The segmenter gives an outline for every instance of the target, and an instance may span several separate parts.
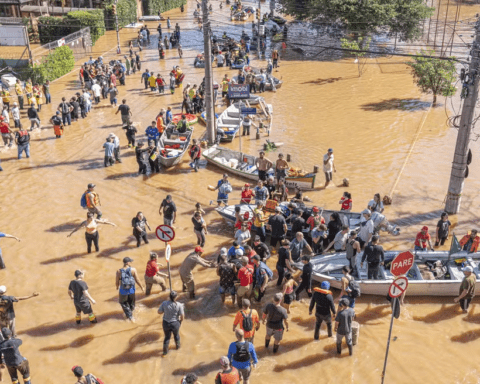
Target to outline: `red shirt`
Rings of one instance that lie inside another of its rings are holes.
[[[431,238],[429,234],[428,233],[424,234],[422,233],[424,232],[419,232],[416,237],[415,243],[414,244],[422,248],[427,248],[427,240],[431,240]]]
[[[342,201],[341,210],[348,210],[352,208],[352,199],[346,199],[343,197],[342,196],[341,201]]]
[[[9,125],[7,123],[3,122],[1,123],[0,124],[0,131],[2,134],[6,134],[9,133]]]
[[[254,269],[252,265],[248,264],[246,264],[248,265],[243,267],[239,270],[238,275],[238,277],[240,281],[240,285],[244,287],[245,287],[252,283],[253,281],[253,275]]]
[[[307,222],[306,222],[310,227],[311,230],[317,226],[321,224],[325,224],[325,218],[324,220],[323,216],[310,216],[307,220]]]
[[[146,276],[152,277],[156,275],[156,274],[159,270],[159,268],[156,262],[156,260],[151,260],[147,262],[146,273],[145,271]]]
[[[241,195],[241,201],[244,203],[250,203],[251,200],[253,196],[253,191],[250,189],[246,190],[242,190]]]

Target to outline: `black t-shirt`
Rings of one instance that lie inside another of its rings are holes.
[[[257,245],[254,245],[254,251],[255,251],[257,255],[259,255],[261,259],[263,259],[269,256],[270,253],[267,245],[261,242]]]
[[[276,263],[277,268],[286,268],[286,260],[290,259],[289,258],[289,249],[287,249],[283,247],[281,247],[278,252],[278,256],[277,265]]]
[[[74,113],[78,113],[78,110],[80,106],[78,102],[77,101],[73,101],[72,103],[71,101],[71,106],[73,107],[73,111]]]
[[[273,198],[272,194],[274,193],[276,189],[275,185],[271,184],[267,184],[266,187],[269,193],[269,199],[272,199]]]
[[[135,134],[137,131],[136,127],[132,125],[128,125],[123,128],[124,129],[126,130],[126,134],[131,136]]]
[[[122,116],[128,116],[129,114],[130,108],[129,106],[125,104],[121,104],[118,108],[118,111],[120,111]]]
[[[327,225],[328,231],[328,240],[329,242],[333,241],[337,233],[341,230],[342,224],[339,222],[332,220],[330,221],[329,221]]]
[[[447,221],[439,220],[437,224],[438,232],[438,237],[439,239],[447,237],[449,232],[449,228],[451,225],[451,223],[448,219]]]
[[[378,245],[372,245],[370,242],[365,248],[363,257],[362,258],[362,263],[366,259],[369,265],[373,267],[379,266],[380,262],[384,261],[384,251],[382,246]]]
[[[89,302],[88,298],[84,295],[84,291],[88,291],[88,286],[86,282],[82,280],[72,280],[69,285],[68,289],[74,293],[74,301],[75,303],[88,304]]]
[[[9,320],[13,320],[15,317],[15,315],[13,303],[18,301],[15,297],[11,296],[0,296],[0,318],[4,318]]]
[[[283,320],[288,318],[288,315],[286,309],[280,306],[276,306],[275,304],[271,303],[265,307],[264,312],[267,316],[267,327],[276,330],[284,329],[283,324]]]
[[[18,349],[19,346],[22,345],[22,340],[14,338],[9,339],[4,341],[0,345],[0,352],[3,356],[5,363],[9,367],[14,367],[20,365],[25,359],[20,353]]]
[[[291,227],[292,234],[294,234],[298,232],[302,232],[302,231],[305,226],[305,221],[302,217],[298,216],[293,220],[292,225],[292,229]]]
[[[202,231],[203,229],[203,223],[204,223],[202,219],[199,221],[194,217],[191,218],[193,219],[191,219],[194,226],[194,230],[197,231]]]
[[[51,119],[54,126],[58,126],[62,125],[62,119],[58,116],[56,115],[51,118]]]
[[[164,215],[166,219],[173,219],[173,213],[177,211],[175,203],[173,201],[167,202],[167,200],[165,198],[162,202],[161,206],[164,207]]]
[[[286,222],[285,218],[281,215],[276,214],[278,215],[271,216],[268,221],[268,223],[271,227],[271,236],[275,238],[279,238],[284,236],[285,235],[284,226]]]
[[[142,220],[140,220],[136,217],[135,216],[132,220],[132,226],[134,229],[134,231],[138,232],[137,226],[141,228],[141,232],[145,232],[146,223],[147,219],[144,216]]]

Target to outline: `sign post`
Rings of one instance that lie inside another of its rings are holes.
[[[166,244],[165,257],[165,258],[167,262],[168,274],[170,291],[172,291],[171,273],[170,266],[170,262],[169,262],[171,254],[171,247],[169,243],[164,243]]]
[[[242,109],[243,111],[242,99],[250,99],[250,86],[247,84],[228,84],[228,100],[239,100],[238,108],[239,112],[239,132],[243,121],[242,115],[243,115]],[[238,135],[239,139],[239,149],[240,153],[242,152],[241,131]],[[242,153],[240,158],[243,158]]]

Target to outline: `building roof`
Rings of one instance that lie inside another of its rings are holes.
[[[65,8],[59,7],[42,6],[34,5],[25,5],[21,7],[21,12],[29,12],[41,14],[51,14],[49,15],[58,14],[66,14],[72,11],[80,11],[97,10],[93,8],[85,8],[63,7]],[[19,0],[22,1],[24,0]]]

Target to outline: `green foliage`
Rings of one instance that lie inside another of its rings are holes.
[[[124,26],[137,21],[137,5],[135,0],[118,0],[116,7],[117,11],[119,26],[120,28]],[[104,2],[105,16],[105,22],[107,29],[115,29],[115,15],[113,14],[112,7],[114,0],[109,0]]]
[[[453,96],[457,90],[454,84],[457,78],[455,64],[455,62],[451,60],[444,60],[432,58],[419,57],[415,57],[414,61],[405,63],[412,68],[412,73],[414,77],[414,81],[424,94],[433,93],[433,104],[436,104],[437,95],[446,96]],[[435,51],[433,50],[427,51],[421,50],[420,54],[426,56],[435,56]]]
[[[423,0],[305,0],[280,0],[280,4],[284,7],[284,12],[303,20],[318,21],[331,23],[338,22],[343,24],[358,36],[364,36],[376,32],[379,28],[387,27],[390,34],[396,34],[401,41],[412,40],[420,37],[420,23],[433,13],[434,9],[425,5]]]
[[[42,60],[41,64],[31,66],[29,76],[32,78],[33,82],[43,83],[47,80],[54,80],[70,72],[74,68],[75,60],[72,51],[69,46],[60,46]]]
[[[70,33],[77,31],[85,27],[90,27],[90,31],[92,42],[92,46],[97,41],[99,37],[103,35],[105,32],[104,14],[102,10],[93,10],[89,11],[76,11],[68,12],[64,19],[65,25],[73,25],[72,29]]]
[[[370,37],[359,37],[357,40],[341,39],[341,44],[342,48],[351,50],[356,51],[368,50],[370,45],[371,39]],[[349,51],[348,54],[357,57],[361,57],[365,56],[366,52],[355,52]]]
[[[90,31],[93,45],[105,32],[104,14],[103,10],[92,10],[90,11],[74,11],[70,12],[64,17],[50,17],[52,16],[39,17],[38,22],[38,28],[41,44],[45,44],[60,39],[85,27],[90,27]]]
[[[147,15],[157,15],[159,11],[163,13],[169,10],[180,7],[182,5],[186,4],[186,0],[143,0],[144,8]]]

